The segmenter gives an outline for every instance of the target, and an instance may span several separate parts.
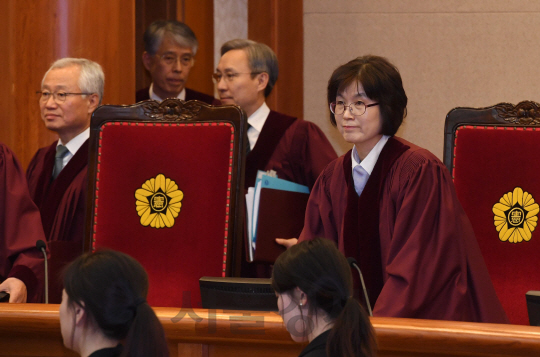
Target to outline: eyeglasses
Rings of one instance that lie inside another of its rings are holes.
[[[179,61],[182,66],[190,66],[193,64],[193,60],[194,60],[192,55],[184,55],[179,57],[174,54],[168,53],[164,53],[166,54],[160,55],[155,54],[160,57],[162,61],[166,63],[167,65],[171,65],[175,64]]]
[[[60,102],[65,102],[68,95],[89,95],[94,93],[80,93],[60,92],[38,91],[35,93],[39,95],[39,100],[42,102],[47,102],[51,96],[52,96],[55,101],[55,102],[59,103]]]
[[[343,115],[345,111],[345,108],[349,108],[351,114],[355,116],[359,116],[363,115],[366,111],[368,107],[377,106],[379,103],[366,104],[362,101],[358,101],[354,102],[349,105],[345,105],[345,102],[339,101],[330,103],[330,109],[333,114],[338,115]]]
[[[244,74],[253,75],[262,73],[264,72],[260,72],[240,73],[225,73],[224,75],[216,72],[212,74],[213,83],[218,84],[221,80],[223,78],[228,82],[232,82],[235,78],[242,74]]]

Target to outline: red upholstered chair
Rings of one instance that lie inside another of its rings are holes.
[[[101,106],[93,113],[91,127],[89,178],[89,212],[85,250],[109,248],[125,252],[140,261],[149,274],[150,286],[148,301],[153,306],[200,307],[199,278],[203,276],[227,276],[239,270],[238,249],[241,243],[243,183],[247,124],[244,113],[236,106],[213,107],[197,101],[183,102],[175,98],[163,102],[147,101],[129,106]]]
[[[511,322],[515,324],[528,324],[525,293],[530,290],[540,290],[540,228],[537,227],[540,195],[540,161],[537,156],[540,151],[540,108],[538,102],[524,101],[515,106],[506,102],[487,108],[455,108],[447,114],[445,130],[445,152],[444,161],[453,177],[458,196],[472,224],[498,296]]]

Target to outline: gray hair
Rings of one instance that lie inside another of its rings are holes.
[[[160,46],[165,35],[170,35],[175,42],[181,47],[191,48],[194,56],[196,54],[198,47],[198,41],[194,33],[189,26],[181,22],[173,20],[159,20],[152,23],[145,31],[143,39],[144,39],[145,51],[152,55],[156,54]]]
[[[269,80],[265,90],[265,97],[269,96],[278,78],[279,71],[277,57],[270,47],[262,43],[259,43],[251,40],[243,39],[234,39],[223,44],[221,48],[221,53],[222,57],[226,52],[233,50],[243,50],[246,52],[249,66],[252,72],[257,73],[266,72],[269,76]]]
[[[42,81],[42,88],[45,78],[51,70],[64,68],[74,66],[79,66],[80,70],[80,74],[78,80],[78,86],[82,92],[91,93],[96,93],[99,98],[99,104],[101,104],[103,96],[105,76],[101,66],[97,63],[87,59],[81,58],[61,58],[63,59],[56,60],[45,74]]]

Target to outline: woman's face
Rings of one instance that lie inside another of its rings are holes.
[[[382,121],[378,104],[365,109],[367,110],[360,116],[354,116],[348,107],[351,104],[360,101],[367,105],[375,103],[376,102],[367,97],[361,83],[352,83],[341,93],[337,93],[336,102],[342,102],[346,106],[343,114],[335,116],[337,127],[343,137],[346,141],[355,145],[361,160],[364,159],[381,138]]]
[[[282,317],[287,330],[290,334],[292,339],[296,342],[303,342],[308,340],[308,334],[309,330],[312,326],[310,319],[307,315],[307,311],[303,309],[303,307],[299,306],[296,299],[293,299],[289,293],[284,293],[280,294],[276,293],[278,300],[278,309]]]
[[[62,301],[60,307],[59,313],[61,330],[64,346],[70,349],[74,349],[73,342],[73,336],[75,329],[75,312],[69,301],[69,299],[64,289],[63,291],[62,296]]]

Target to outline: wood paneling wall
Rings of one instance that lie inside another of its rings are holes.
[[[267,99],[267,103],[271,109],[293,116],[303,118],[303,0],[270,0],[266,1],[254,0],[248,0],[248,35],[249,39],[267,44],[273,49],[277,56],[279,64],[279,78],[271,94]]]
[[[214,71],[213,64],[213,0],[137,0],[136,18],[136,85],[137,89],[145,88],[151,84],[151,77],[142,64],[142,54],[144,51],[144,46],[143,35],[148,25],[157,20],[176,20],[184,22],[194,31],[199,43],[199,47],[195,59],[195,65],[191,70],[187,85],[190,88],[213,96],[214,90],[211,75]]]
[[[41,121],[36,91],[40,89],[42,77],[53,61],[63,57],[84,57],[102,64],[106,76],[104,103],[113,104],[133,103],[134,99],[135,85],[135,0],[38,0],[1,0],[0,5],[0,50],[3,55],[3,60],[0,69],[0,105],[3,109],[0,118],[0,140],[12,148],[25,168],[38,148],[49,144],[57,137],[47,130]]]
[[[196,35],[199,43],[199,47],[195,59],[195,64],[190,73],[188,83],[188,87],[193,89],[210,95],[214,95],[214,86],[211,76],[214,71],[214,33],[213,0],[183,0],[184,5],[182,8],[183,12],[177,17],[182,21],[189,25]]]

